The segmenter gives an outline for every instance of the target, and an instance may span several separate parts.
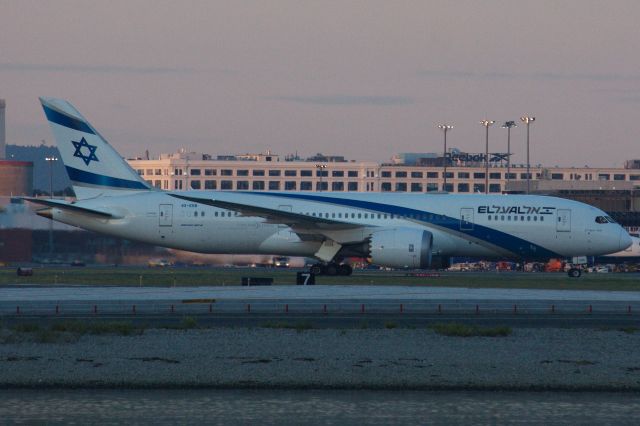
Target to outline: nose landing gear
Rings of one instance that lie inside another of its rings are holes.
[[[336,275],[343,276],[347,276],[351,275],[353,270],[351,266],[347,264],[338,264],[334,262],[326,264],[315,264],[310,268],[309,272],[315,275],[319,275],[336,276]]]
[[[581,269],[577,268],[570,268],[568,272],[568,276],[572,278],[577,278],[581,276]]]

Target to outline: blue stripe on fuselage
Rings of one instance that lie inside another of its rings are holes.
[[[320,196],[308,194],[286,194],[280,193],[276,194],[265,192],[250,192],[251,194],[276,197],[280,197],[327,203],[363,209],[400,216],[407,216],[414,215],[414,220],[443,228],[473,237],[509,251],[518,256],[529,258],[549,258],[562,256],[550,250],[531,242],[504,232],[474,223],[473,230],[460,230],[460,219],[426,211],[388,204],[352,199],[346,199],[328,196]],[[427,219],[422,218],[424,214],[429,215]]]
[[[65,167],[71,181],[99,186],[117,188],[143,190],[150,188],[141,182],[101,175],[85,171],[68,166]]]
[[[46,116],[48,120],[59,125],[91,134],[95,134],[93,130],[83,121],[76,118],[62,113],[50,108],[43,104],[43,108]]]

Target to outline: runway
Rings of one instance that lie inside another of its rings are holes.
[[[509,289],[434,287],[367,285],[324,285],[302,286],[283,285],[275,286],[222,286],[200,287],[175,287],[65,286],[44,285],[46,286],[13,286],[4,288],[0,293],[0,303],[19,301],[148,301],[198,299],[212,298],[219,301],[228,300],[258,301],[265,300],[357,300],[387,300],[391,301],[410,300],[431,301],[436,300],[479,301],[483,300],[502,301],[535,301],[598,302],[629,302],[640,303],[640,292],[615,291]]]
[[[159,318],[173,314],[227,317],[235,319],[261,315],[273,318],[296,315],[300,317],[328,316],[346,318],[361,315],[384,318],[401,316],[405,317],[446,316],[517,316],[534,318],[538,316],[587,315],[624,317],[627,322],[635,320],[635,316],[640,314],[640,292],[513,289],[481,289],[441,287],[332,285],[296,286],[243,286],[200,287],[138,287],[52,286],[6,287],[0,293],[0,315],[4,317],[27,316],[140,316]]]

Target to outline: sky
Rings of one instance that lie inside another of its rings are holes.
[[[636,0],[489,0],[243,1],[171,1],[163,0],[57,1],[0,0],[0,97],[7,100],[7,144],[23,145],[54,144],[37,99],[40,95],[69,99],[124,157],[142,156],[147,149],[152,157],[180,149],[215,154],[258,152],[343,155],[354,160],[386,161],[399,152],[442,152],[443,134],[436,126],[444,122],[455,126],[447,136],[448,145],[469,152],[484,152],[485,132],[479,120],[496,120],[489,132],[490,152],[507,152],[507,133],[499,125],[513,119],[520,125],[512,131],[513,163],[525,163],[526,130],[519,117],[529,115],[537,117],[530,129],[531,163],[552,166],[622,167],[626,159],[640,158],[637,123],[640,116],[640,3]]]

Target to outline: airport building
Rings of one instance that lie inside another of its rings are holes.
[[[0,195],[6,195],[31,196],[33,192],[33,162],[19,161],[6,160],[6,136],[5,115],[6,103],[4,99],[0,99]]]
[[[451,157],[446,168],[446,180],[442,157],[428,157],[434,154],[426,154],[418,160],[432,160],[407,162],[403,154],[398,155],[389,163],[347,161],[340,157],[328,157],[317,155],[309,159],[289,158],[282,159],[276,154],[247,154],[240,156],[221,156],[214,158],[206,154],[179,152],[174,154],[163,154],[155,160],[129,159],[129,164],[151,185],[167,190],[202,190],[314,191],[363,192],[371,191],[392,192],[416,192],[485,193],[488,186],[488,193],[525,192],[527,180],[526,166],[520,164],[507,166],[500,154],[492,154],[488,167],[482,165],[484,154],[465,154]],[[617,188],[628,190],[640,188],[640,161],[628,161],[626,168],[555,167],[551,168],[538,165],[530,167],[529,180],[530,190],[545,190],[559,188],[608,190]]]
[[[297,158],[288,157],[284,159],[277,155],[269,154],[249,154],[234,156],[221,156],[214,158],[206,154],[179,152],[174,154],[162,154],[158,160],[129,160],[130,165],[147,181],[153,186],[167,190],[241,190],[274,191],[378,191],[377,174],[380,167],[378,163],[345,161],[343,157],[327,157],[319,154],[307,161]]]
[[[189,152],[162,155],[156,160],[130,159],[129,163],[151,185],[167,190],[243,190],[266,191],[397,192],[426,193],[445,192],[466,194],[487,192],[491,194],[518,193],[547,194],[578,200],[597,206],[610,213],[625,226],[640,227],[640,160],[628,160],[623,168],[572,167],[545,167],[540,165],[530,166],[528,175],[526,165],[509,163],[506,153],[491,153],[487,163],[484,154],[463,153],[453,149],[446,156],[430,153],[407,153],[395,155],[389,163],[349,161],[341,157],[330,157],[319,154],[307,159],[289,156],[283,158],[272,153],[214,157],[204,154]]]

